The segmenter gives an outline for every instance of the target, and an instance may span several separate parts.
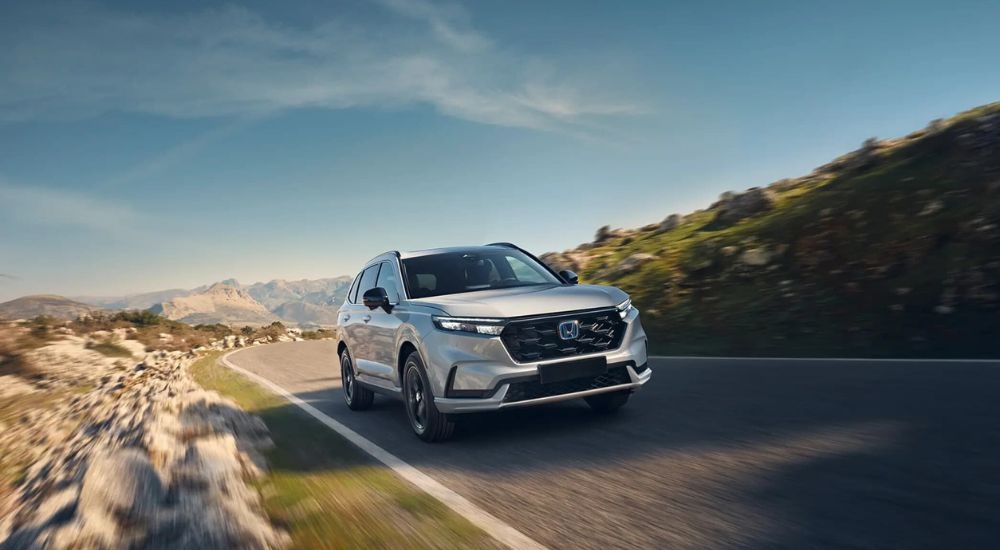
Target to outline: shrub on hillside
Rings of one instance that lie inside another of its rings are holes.
[[[122,346],[110,340],[105,340],[98,342],[88,342],[86,346],[87,348],[109,357],[122,357],[124,358],[131,357],[131,352]]]
[[[159,315],[148,310],[128,310],[113,314],[111,317],[111,322],[121,321],[129,323],[136,327],[146,327],[166,324],[167,319]]]
[[[23,353],[28,349],[23,346],[24,329],[13,325],[0,326],[0,375],[14,375],[26,378],[34,377],[38,375],[37,371]]]
[[[316,330],[309,330],[301,332],[301,337],[306,340],[319,340],[327,338],[333,338],[335,335],[335,330],[320,328]]]
[[[287,335],[287,328],[279,321],[275,321],[269,325],[256,330],[252,335],[252,339],[267,339],[271,341],[275,341],[280,337]]]

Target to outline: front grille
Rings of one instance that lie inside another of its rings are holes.
[[[615,366],[609,368],[607,372],[598,376],[581,378],[561,382],[546,384],[541,384],[537,377],[533,380],[529,380],[511,383],[503,402],[515,402],[566,394],[630,383],[631,379],[625,366]]]
[[[621,318],[616,309],[569,314],[510,322],[501,334],[501,338],[509,353],[517,362],[527,362],[556,359],[617,349],[621,344],[626,324]],[[576,339],[564,340],[560,337],[558,329],[560,322],[575,320],[579,322],[579,335]]]

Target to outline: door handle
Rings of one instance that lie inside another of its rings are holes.
[[[371,316],[366,314],[362,318],[363,322],[367,323],[371,320]]]

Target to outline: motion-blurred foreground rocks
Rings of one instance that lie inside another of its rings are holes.
[[[43,407],[34,407],[0,426],[0,443],[7,458],[28,466],[15,492],[0,503],[0,548],[221,548],[273,548],[287,545],[287,536],[270,525],[261,508],[257,491],[247,484],[267,467],[260,452],[272,445],[265,423],[213,392],[204,391],[192,381],[186,370],[196,355],[177,351],[149,353],[138,363],[132,358],[109,358],[88,348],[86,338],[70,336],[25,355],[32,366],[29,375],[3,375],[4,399],[26,398],[41,393],[54,399]]]

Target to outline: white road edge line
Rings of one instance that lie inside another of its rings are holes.
[[[988,363],[1000,364],[1000,360],[996,359],[935,359],[915,358],[911,359],[903,358],[832,358],[810,357],[742,357],[720,356],[677,356],[649,355],[648,358],[655,359],[680,360],[731,360],[754,361],[793,361],[832,362],[877,362],[930,363]]]
[[[289,401],[388,467],[421,490],[432,496],[506,546],[518,550],[524,549],[545,550],[546,547],[533,540],[503,521],[487,512],[460,495],[401,459],[390,453],[343,424],[337,421],[283,388],[261,376],[237,366],[229,361],[229,356],[244,349],[228,352],[220,360],[227,367],[253,380]]]

